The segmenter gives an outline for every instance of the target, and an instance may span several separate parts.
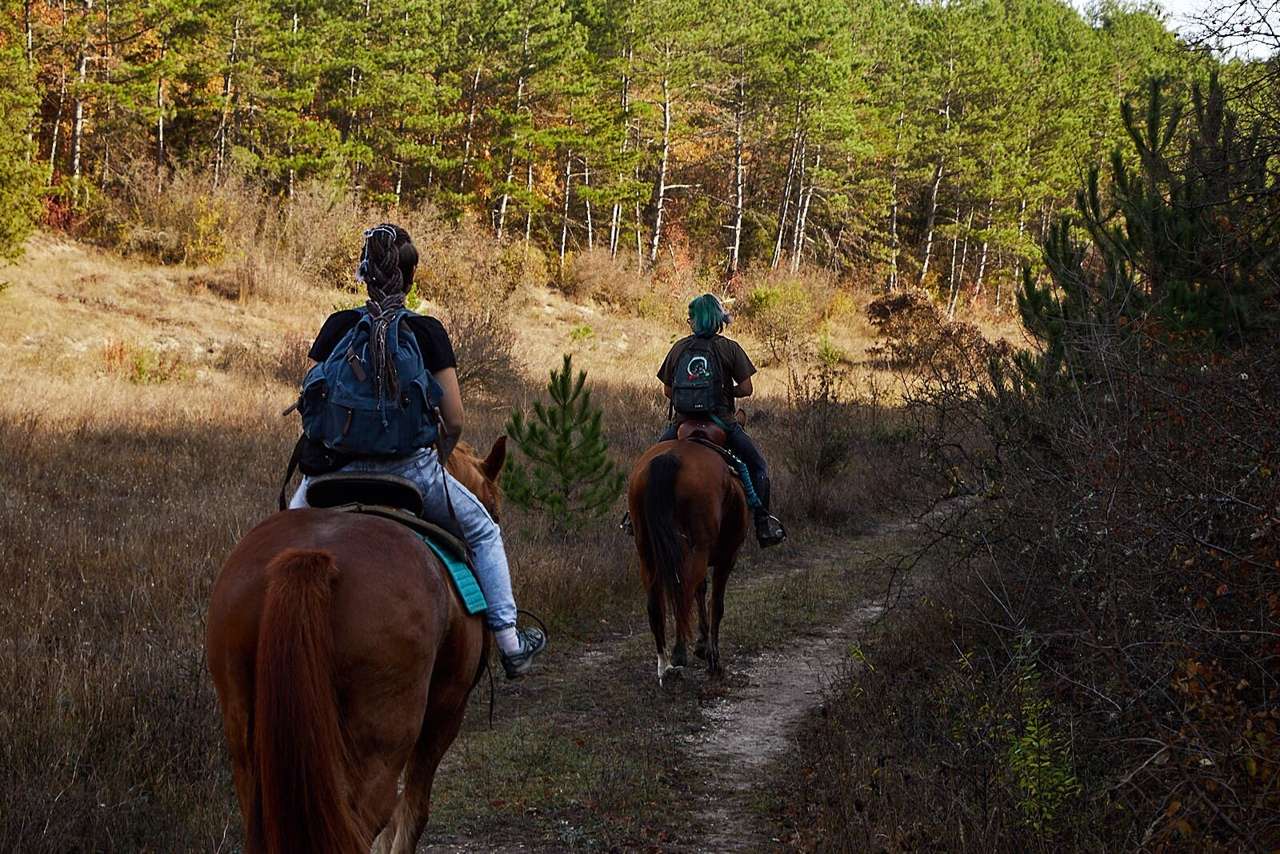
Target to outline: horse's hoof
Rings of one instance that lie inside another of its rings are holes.
[[[683,667],[672,666],[667,668],[659,678],[660,687],[666,685],[668,681],[681,681],[683,678]]]
[[[671,660],[671,664],[672,668],[682,668],[688,664],[686,649],[682,646],[676,648],[673,652]]]

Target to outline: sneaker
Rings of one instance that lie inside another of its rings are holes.
[[[763,549],[781,543],[786,537],[786,532],[780,521],[775,517],[766,513],[762,513],[756,517],[755,523],[757,540]]]
[[[526,629],[517,629],[517,635],[519,639],[520,651],[511,655],[500,653],[501,662],[508,679],[515,679],[526,675],[532,668],[533,658],[543,651],[547,644],[547,639],[544,633],[535,627]]]

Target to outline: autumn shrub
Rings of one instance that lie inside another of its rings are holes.
[[[190,370],[178,352],[111,339],[103,348],[103,362],[107,373],[137,385],[149,385],[169,382],[190,377]]]
[[[595,249],[573,254],[560,280],[560,288],[569,296],[576,300],[593,299],[625,312],[646,316],[661,314],[674,301],[659,289],[652,280],[621,259],[613,257],[606,249]]]
[[[935,526],[935,542],[946,543],[943,582],[951,636],[920,642],[927,664],[909,702],[933,713],[910,743],[893,731],[895,721],[874,725],[859,743],[887,741],[885,752],[905,752],[916,767],[943,768],[952,781],[945,824],[892,811],[888,797],[928,798],[937,788],[932,779],[865,790],[868,838],[908,839],[914,847],[965,847],[979,839],[988,850],[1271,850],[1280,838],[1280,643],[1280,421],[1280,360],[1274,308],[1280,289],[1266,159],[1237,155],[1275,147],[1230,115],[1212,78],[1207,92],[1194,89],[1188,112],[1166,109],[1159,83],[1152,85],[1145,118],[1129,106],[1123,115],[1138,158],[1113,157],[1109,185],[1093,169],[1077,199],[1076,220],[1060,220],[1044,240],[1045,276],[1027,271],[1017,305],[1036,348],[932,346],[928,308],[908,303],[885,317],[924,316],[899,338],[929,357],[909,401],[934,462],[970,482],[989,481],[989,504],[960,524]],[[849,696],[850,720],[885,701]],[[1193,130],[1180,138],[1172,130],[1181,115],[1193,115]],[[944,715],[935,713],[957,695],[964,701]],[[959,653],[961,668],[945,663]]]
[[[872,376],[852,373],[846,365],[813,357],[790,365],[785,406],[771,418],[762,413],[766,447],[774,448],[773,468],[776,494],[783,498],[788,512],[825,524],[865,529],[938,487],[916,462],[921,452],[901,411],[890,406]]]
[[[267,214],[272,227],[268,240],[261,242],[248,254],[276,256],[285,260],[306,281],[333,287],[355,288],[354,277],[362,244],[363,231],[381,220],[379,213],[361,203],[351,194],[326,182],[309,181],[296,188],[292,198],[277,204]]]
[[[799,281],[792,280],[758,285],[749,289],[736,306],[748,330],[763,342],[774,362],[787,362],[814,331],[817,315],[812,297]]]
[[[232,175],[217,185],[208,171],[182,166],[158,175],[152,163],[141,160],[130,163],[114,177],[113,184],[97,196],[83,226],[83,235],[124,252],[168,264],[215,265],[224,262],[251,239],[258,228],[263,205],[260,190]]]
[[[439,314],[448,332],[458,363],[457,370],[459,382],[466,393],[479,390],[494,392],[509,386],[520,374],[514,355],[515,335],[509,314],[502,308],[459,302],[442,310]]]

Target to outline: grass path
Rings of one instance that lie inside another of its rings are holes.
[[[534,679],[498,685],[494,727],[487,725],[488,685],[477,690],[467,727],[441,768],[426,851],[632,850],[673,851],[761,850],[776,847],[767,817],[757,806],[769,790],[768,768],[790,748],[791,729],[822,700],[825,683],[852,664],[851,645],[883,605],[891,558],[903,550],[910,530],[897,525],[864,537],[797,536],[794,543],[763,553],[751,546],[730,583],[722,641],[726,677],[713,682],[692,662],[684,677],[660,688],[654,676],[654,651],[641,604],[619,625],[604,623],[590,639],[554,642]]]

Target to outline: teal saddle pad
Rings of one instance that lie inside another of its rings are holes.
[[[438,542],[423,533],[417,534],[439,559],[446,568],[453,583],[469,615],[475,615],[487,610],[487,602],[472,570],[465,559],[449,546]]]

